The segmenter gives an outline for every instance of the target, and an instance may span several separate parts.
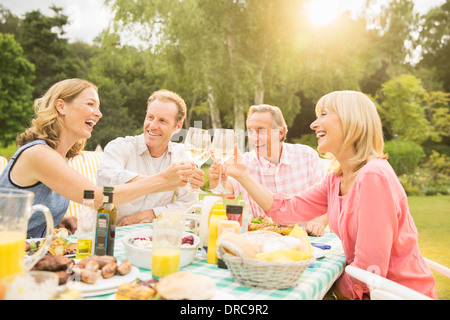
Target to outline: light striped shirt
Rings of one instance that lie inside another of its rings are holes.
[[[282,152],[279,164],[275,165],[263,157],[258,157],[255,151],[247,152],[244,155],[244,160],[251,175],[262,185],[274,193],[284,193],[289,195],[293,195],[322,181],[326,174],[327,169],[315,150],[308,146],[300,144],[295,144],[283,143]],[[235,196],[238,196],[241,192],[247,208],[249,208],[253,217],[261,217],[266,216],[264,212],[243,187],[233,178],[229,176],[229,180],[233,186]]]

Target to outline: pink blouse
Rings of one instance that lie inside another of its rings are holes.
[[[280,193],[275,194],[273,206],[265,213],[276,222],[284,224],[291,224],[310,220],[328,212],[329,225],[341,240],[346,258],[348,264],[366,270],[373,272],[433,298],[437,299],[434,277],[419,250],[418,243],[418,233],[408,207],[406,194],[391,166],[385,159],[376,159],[368,162],[358,173],[352,188],[346,195],[340,197],[340,185],[341,177],[330,172],[322,183],[316,185],[294,196],[290,196]],[[369,288],[362,283],[345,273],[337,281],[338,288],[346,296],[352,299],[367,299],[369,295]]]

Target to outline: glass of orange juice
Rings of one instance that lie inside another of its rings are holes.
[[[34,193],[26,191],[4,188],[0,188],[0,280],[10,275],[29,271],[45,254],[48,250],[52,242],[54,225],[52,216],[50,211],[45,205],[32,205]],[[44,215],[47,223],[47,233],[42,245],[39,250],[25,260],[25,243],[28,221],[32,214],[37,213],[41,211]]]
[[[178,219],[170,218],[172,219],[168,219],[164,218],[156,219],[153,222],[152,245],[152,276],[155,278],[159,278],[179,271],[182,236],[184,224]]]

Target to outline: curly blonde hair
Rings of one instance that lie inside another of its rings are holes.
[[[320,98],[316,105],[315,111],[318,117],[325,108],[335,111],[338,115],[341,121],[345,139],[341,149],[345,149],[352,144],[356,152],[355,156],[351,160],[355,169],[358,170],[366,164],[369,160],[377,158],[388,158],[384,151],[384,142],[381,121],[375,105],[366,95],[360,92],[346,90],[348,91],[337,91],[327,94]],[[330,167],[336,174],[341,175],[342,171],[341,166],[334,156],[327,154],[327,158],[331,159]]]
[[[45,140],[51,148],[55,149],[58,146],[63,123],[55,106],[57,99],[61,99],[67,102],[73,101],[81,92],[87,88],[92,88],[98,92],[98,88],[93,84],[83,79],[73,78],[75,79],[67,79],[54,84],[41,98],[36,99],[34,103],[35,113],[35,117],[31,122],[31,126],[22,133],[18,135],[16,142],[19,147],[31,141],[39,139]],[[79,154],[84,148],[86,143],[86,139],[81,139],[76,142],[68,152],[66,156],[71,158]]]

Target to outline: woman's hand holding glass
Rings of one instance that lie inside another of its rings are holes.
[[[214,161],[209,170],[210,186],[214,188],[218,185],[219,181],[226,185],[227,177],[230,176],[238,180],[242,176],[248,173],[247,167],[245,164],[244,159],[238,148],[237,143],[234,146],[234,155],[225,162],[220,161],[215,158],[214,152],[212,153],[212,157]]]
[[[231,192],[224,187],[222,183],[222,165],[228,160],[234,156],[235,132],[231,129],[216,129],[214,133],[212,144],[212,151],[214,156],[214,160],[218,162],[220,167],[219,180],[218,185],[214,188],[209,191],[215,194],[230,194]]]
[[[189,156],[190,160],[194,162],[199,171],[201,167],[210,157],[211,137],[208,131],[200,128],[191,127],[188,131],[184,145],[184,149]],[[198,175],[200,175],[201,181],[203,181],[202,175],[200,172],[196,172],[194,175],[192,180],[188,181],[184,189],[193,192],[206,193],[199,189],[202,184],[198,183],[199,179]]]
[[[248,174],[248,169],[245,163],[243,156],[239,150],[238,146],[236,143],[234,146],[234,155],[233,157],[228,159],[225,163],[222,164],[222,171],[225,175],[230,176],[238,180],[246,174]]]

